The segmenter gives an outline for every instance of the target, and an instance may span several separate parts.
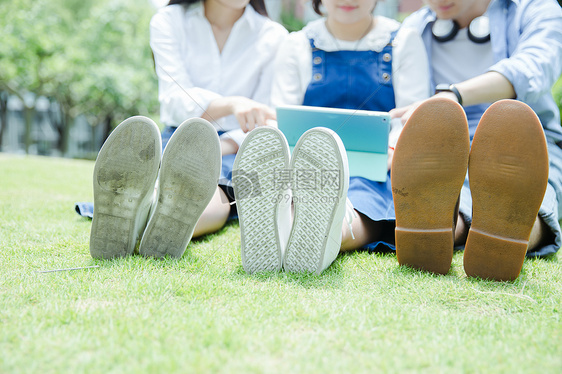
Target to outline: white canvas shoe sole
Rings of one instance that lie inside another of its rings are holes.
[[[94,210],[90,238],[90,252],[92,257],[106,259],[126,256],[133,253],[140,235],[145,226],[151,203],[161,158],[161,143],[160,132],[156,124],[146,117],[136,116],[123,121],[110,135],[99,152],[95,165],[93,177],[94,203]]]
[[[198,118],[192,118],[181,124],[172,136],[165,149],[160,170],[157,202],[152,212],[140,244],[139,253],[144,256],[149,256],[160,258],[167,255],[174,258],[182,257],[192,237],[197,222],[213,196],[217,187],[221,164],[220,144],[217,132],[208,121]]]
[[[278,222],[281,203],[286,199],[290,210],[290,194],[287,190],[289,180],[284,180],[289,164],[289,150],[287,142],[284,136],[279,130],[269,127],[261,127],[250,132],[241,146],[236,157],[233,168],[233,184],[239,218],[241,233],[241,257],[244,270],[249,273],[265,271],[279,271],[282,266],[284,244],[279,230],[289,230],[290,220],[289,215],[286,222]]]
[[[294,219],[285,257],[284,264],[284,269],[289,272],[307,272],[319,274],[333,262],[339,252],[341,245],[342,225],[345,212],[347,191],[349,183],[349,174],[345,149],[339,137],[331,130],[324,128],[314,128],[304,133],[295,146],[291,159],[291,168],[293,176],[292,188],[294,212]]]

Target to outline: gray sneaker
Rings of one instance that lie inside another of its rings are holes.
[[[341,247],[342,227],[344,216],[346,212],[347,193],[349,184],[349,173],[347,155],[341,139],[335,132],[326,128],[318,127],[307,131],[301,137],[295,146],[291,159],[291,168],[293,176],[292,190],[294,210],[294,220],[288,244],[284,262],[284,269],[289,272],[306,272],[319,274],[329,266],[336,258]]]
[[[241,145],[233,166],[233,184],[239,218],[241,234],[241,257],[244,270],[249,273],[264,271],[279,271],[282,266],[285,248],[291,226],[290,211],[291,207],[290,178],[288,178],[289,158],[289,148],[287,142],[282,132],[272,127],[261,127],[251,131]]]
[[[141,241],[139,251],[141,255],[159,258],[168,255],[175,258],[181,257],[192,237],[197,222],[213,196],[217,187],[221,166],[221,154],[219,137],[213,126],[206,120],[199,118],[192,118],[181,124],[169,140],[162,157],[158,187],[158,198]]]
[[[132,254],[145,227],[152,202],[154,190],[161,158],[161,141],[160,132],[156,124],[148,118],[140,116],[136,116],[123,121],[110,135],[100,150],[95,165],[93,177],[94,203],[94,210],[90,238],[90,252],[92,257],[106,259],[126,256]]]

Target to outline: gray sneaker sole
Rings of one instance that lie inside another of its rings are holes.
[[[293,189],[294,221],[285,256],[284,269],[289,272],[306,272],[319,274],[322,269],[327,242],[340,200],[345,200],[344,183],[342,173],[344,162],[335,139],[327,130],[315,128],[307,132],[299,139],[292,154],[291,167],[293,174]]]
[[[289,149],[286,140],[281,132],[275,128],[261,127],[250,132],[238,152],[233,168],[233,182],[241,233],[241,255],[243,268],[248,273],[267,271],[279,271],[282,266],[282,253],[278,228],[278,211],[280,199],[290,199],[283,186],[291,180],[283,180],[289,165]]]
[[[166,256],[179,259],[185,251],[192,237],[197,222],[213,196],[217,187],[221,164],[220,142],[216,131],[210,123],[200,118],[194,118],[186,121],[176,130],[167,145],[163,154],[159,177],[158,200],[147,225],[139,249],[140,255],[160,258]]]
[[[161,158],[161,143],[159,129],[153,121],[145,117],[138,116],[129,118],[120,124],[109,136],[99,153],[95,165],[93,179],[94,201],[94,210],[90,238],[90,252],[93,258],[107,259],[126,256],[132,254],[146,221]]]

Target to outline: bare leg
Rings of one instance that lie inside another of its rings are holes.
[[[469,229],[468,225],[465,222],[461,215],[459,213],[457,220],[456,229],[455,227],[454,236],[454,244],[455,246],[464,245],[466,242],[467,237]]]
[[[215,193],[197,223],[194,232],[193,237],[197,237],[218,231],[220,229],[226,224],[230,210],[230,205],[226,196],[221,188],[217,186]]]
[[[221,229],[225,224],[228,218],[230,211],[230,205],[228,199],[223,190],[219,187],[217,187],[216,191],[208,205],[199,219],[196,225],[194,232],[193,237],[197,237],[215,232]],[[238,147],[237,143],[230,139],[221,139],[220,143],[222,155],[234,154],[238,152]]]
[[[550,233],[547,225],[538,216],[535,221],[531,232],[527,251],[531,251],[536,249],[546,240],[546,236]],[[455,245],[461,245],[465,243],[467,238],[468,232],[468,226],[461,217],[460,213],[459,215],[455,232]]]
[[[531,251],[536,249],[545,242],[547,237],[550,232],[548,227],[540,217],[537,217],[532,228],[528,245],[527,251]]]
[[[231,139],[221,139],[220,143],[221,145],[221,153],[223,156],[226,155],[233,154],[237,153],[238,149],[238,144]]]
[[[347,222],[345,218],[342,227],[342,241],[340,251],[349,251],[358,249],[376,240],[380,237],[383,224],[380,222],[376,222],[369,219],[356,211],[357,216],[352,223],[352,228],[355,239],[352,238]]]

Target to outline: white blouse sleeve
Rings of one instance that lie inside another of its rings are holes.
[[[179,124],[188,118],[201,116],[204,111],[214,99],[222,96],[211,91],[194,86],[190,75],[182,61],[180,45],[181,41],[178,36],[178,31],[181,27],[181,13],[159,12],[153,16],[150,25],[150,45],[154,56],[156,73],[158,77],[159,93],[159,99],[161,110],[167,112],[174,123]]]
[[[254,93],[251,98],[258,102],[271,106],[271,98],[273,77],[275,72],[273,58],[267,61],[273,61],[270,63],[266,63],[260,72],[259,77],[259,82]],[[260,35],[260,39],[262,40],[261,53],[268,56],[275,57],[279,47],[287,37],[287,31],[282,26],[274,24],[270,21],[268,21],[271,25],[266,32]]]
[[[280,105],[301,105],[310,80],[311,70],[311,56],[310,45],[303,32],[296,32],[288,35],[279,48],[274,65],[274,72],[271,99],[271,103],[274,108]]]

